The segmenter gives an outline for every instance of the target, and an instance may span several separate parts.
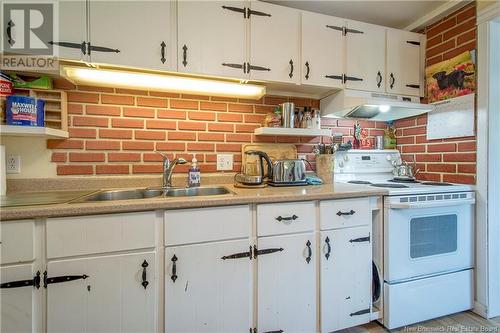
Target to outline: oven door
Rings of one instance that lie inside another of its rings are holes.
[[[451,200],[452,195],[439,196],[440,200],[436,199],[439,195],[402,196],[386,197],[384,204],[384,257],[385,261],[384,272],[384,280],[389,283],[400,282],[431,275],[436,275],[473,267],[473,215],[474,193],[467,193],[465,199],[463,194],[455,200]]]

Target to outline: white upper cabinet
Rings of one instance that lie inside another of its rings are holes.
[[[247,49],[246,40],[247,26],[246,11],[248,3],[244,1],[199,1],[179,0],[178,5],[178,71],[183,72],[230,77],[243,78],[247,76],[243,67],[247,60]]]
[[[345,25],[345,20],[338,18],[320,14],[308,12],[302,12],[301,64],[302,71],[301,80],[301,84],[338,88],[342,88],[342,74],[344,73],[345,43],[341,28]]]
[[[171,8],[171,1],[167,0],[145,1],[109,1],[90,0],[90,56],[92,62],[149,69],[166,70],[175,70],[176,68],[173,56],[176,45],[173,44],[172,33],[172,24],[173,20]]]
[[[407,95],[420,96],[420,88],[423,83],[423,67],[421,63],[421,45],[424,41],[424,35],[416,33],[393,29],[387,29],[387,54],[386,61],[387,65],[386,72],[386,92]]]
[[[384,92],[385,87],[385,28],[380,26],[349,20],[346,26],[346,88],[360,90]]]
[[[300,11],[290,8],[257,1],[251,1],[251,8],[248,12],[250,20],[250,63],[249,67],[251,79],[271,81],[287,83],[300,83],[300,77],[299,52],[300,46]]]
[[[59,22],[58,23],[59,30],[57,29],[52,42],[55,53],[59,58],[73,60],[88,60],[88,56],[86,48],[87,37],[87,18],[85,13],[87,12],[87,2],[83,0],[70,1],[68,0],[57,0]]]

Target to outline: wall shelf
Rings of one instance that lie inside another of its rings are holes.
[[[255,129],[254,134],[257,135],[263,135],[286,136],[310,136],[314,137],[321,136],[331,136],[332,134],[331,129],[317,129],[295,128],[291,128],[269,127],[263,127]]]
[[[46,127],[24,126],[4,125],[0,125],[0,136],[29,136],[36,137],[59,138],[68,138],[69,134],[68,131]]]

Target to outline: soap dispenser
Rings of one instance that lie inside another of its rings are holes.
[[[198,164],[198,162],[195,155],[193,155],[193,159],[192,159],[190,167],[188,171],[188,186],[191,187],[199,187],[200,185],[201,179],[200,170]]]

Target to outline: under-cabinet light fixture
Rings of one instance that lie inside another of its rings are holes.
[[[83,67],[62,66],[62,74],[72,82],[76,84],[95,85],[107,87],[137,89],[144,90],[163,91],[183,93],[190,93],[215,96],[232,97],[241,97],[253,99],[259,99],[265,94],[266,90],[264,86],[235,81],[228,81],[213,79],[183,76],[177,76],[168,74],[146,73],[108,69],[99,69]]]

